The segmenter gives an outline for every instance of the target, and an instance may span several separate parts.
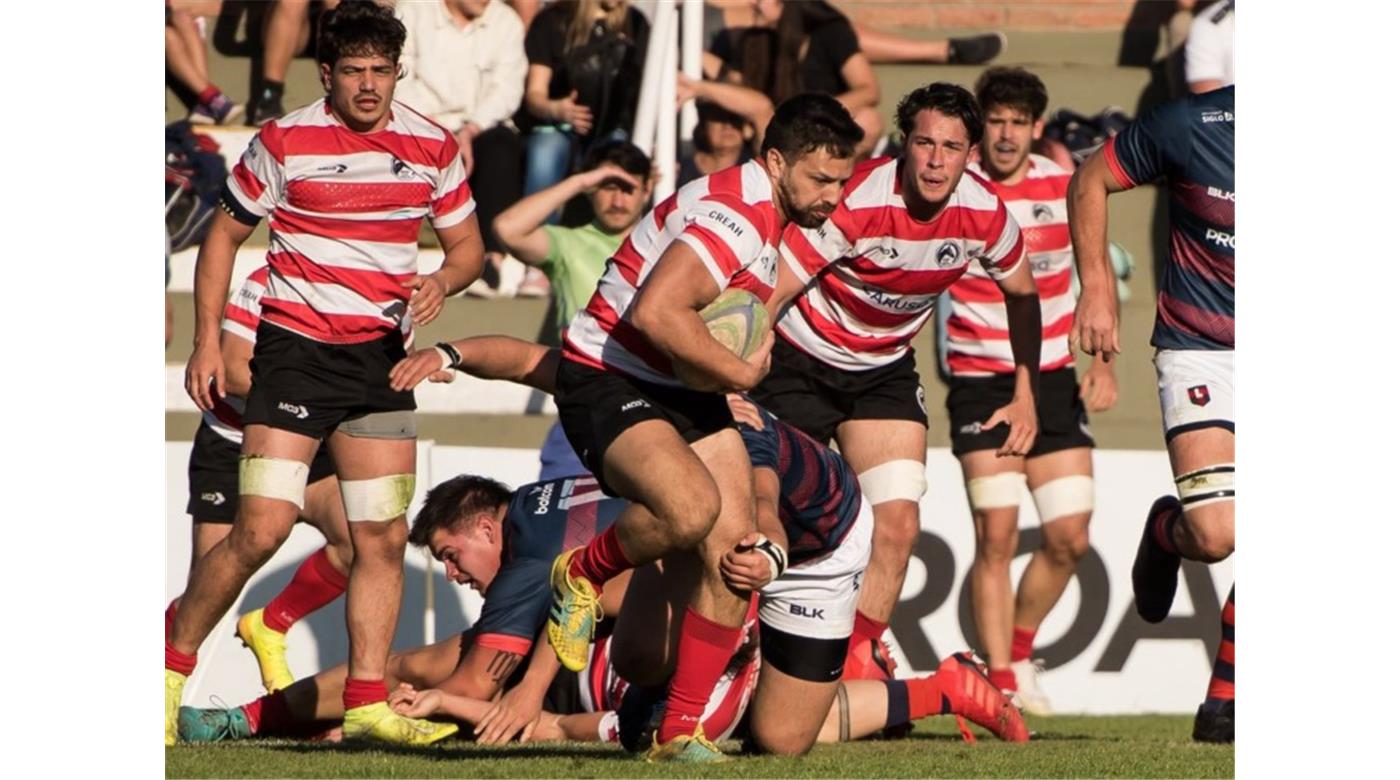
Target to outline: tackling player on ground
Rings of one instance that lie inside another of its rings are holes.
[[[227,389],[219,346],[219,324],[236,250],[265,216],[270,220],[269,277],[253,359],[239,478],[240,506],[233,533],[199,562],[166,644],[166,744],[173,744],[183,683],[196,664],[195,652],[262,561],[256,548],[238,541],[285,537],[304,503],[308,465],[324,439],[334,459],[354,550],[346,606],[351,659],[344,694],[346,736],[401,742],[432,742],[456,730],[398,716],[386,704],[385,665],[401,599],[407,508],[414,491],[416,444],[413,395],[388,388],[387,371],[404,353],[400,324],[408,316],[421,326],[438,316],[445,297],[462,289],[481,273],[482,245],[460,155],[453,134],[392,99],[405,32],[391,10],[363,0],[346,0],[323,17],[317,51],[325,98],[264,125],[230,175],[222,204],[198,257],[195,290],[197,325],[194,351],[187,368],[187,390],[201,410],[210,410]],[[417,274],[417,237],[423,217],[430,217],[445,254],[443,268],[430,275]]]
[[[1089,545],[1088,527],[1095,500],[1087,411],[1104,411],[1116,401],[1116,383],[1110,362],[1095,360],[1082,382],[1077,382],[1067,334],[1073,317],[1073,260],[1064,198],[1072,173],[1030,150],[1041,133],[1048,97],[1042,80],[1024,69],[997,67],[986,70],[975,85],[987,128],[971,171],[986,178],[1021,228],[1029,263],[1040,294],[1042,333],[1040,353],[1039,436],[1025,458],[995,456],[1007,436],[1004,428],[982,430],[982,420],[1013,396],[1014,370],[1004,299],[991,277],[976,264],[948,290],[952,309],[946,322],[948,367],[951,378],[947,403],[953,452],[962,466],[975,527],[976,553],[970,573],[973,613],[993,681],[1004,690],[1015,691],[1019,704],[1031,714],[1050,715],[1049,702],[1040,690],[1032,654],[1035,633],[1066,588]],[[1019,543],[1018,511],[1027,486],[1038,512],[1043,536],[1016,588],[1012,587],[1010,568]]]
[[[1174,600],[1181,557],[1212,564],[1234,553],[1235,440],[1233,407],[1235,230],[1234,151],[1234,86],[1158,106],[1113,137],[1078,170],[1069,188],[1070,224],[1082,288],[1070,337],[1088,353],[1107,357],[1120,352],[1114,276],[1107,257],[1108,195],[1165,178],[1170,194],[1171,248],[1158,292],[1156,321],[1152,337],[1165,436],[1178,494],[1161,497],[1150,508],[1132,574],[1136,607],[1143,619],[1155,623],[1166,618]],[[1209,742],[1234,742],[1234,593],[1233,586],[1222,614],[1222,638],[1207,696],[1197,713],[1192,738]]]
[[[937,82],[910,92],[899,103],[896,122],[905,139],[902,159],[862,162],[845,187],[841,202],[822,225],[790,225],[783,237],[784,278],[772,302],[779,304],[806,287],[778,322],[771,374],[752,393],[761,405],[824,444],[834,437],[843,455],[860,476],[861,489],[874,508],[875,532],[871,561],[863,582],[846,677],[890,677],[890,663],[879,640],[893,611],[920,528],[918,502],[926,489],[927,416],[911,343],[934,310],[935,300],[975,262],[981,264],[1004,296],[1015,376],[1010,401],[980,422],[986,430],[1006,425],[1006,437],[996,455],[1023,456],[1032,448],[1037,428],[1035,401],[1041,333],[1038,296],[1017,223],[984,180],[963,174],[970,155],[983,133],[983,119],[973,96],[961,86]]]

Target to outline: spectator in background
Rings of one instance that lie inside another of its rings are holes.
[[[715,48],[706,59],[706,74],[708,78],[739,83],[764,93],[775,105],[801,92],[816,92],[832,95],[843,104],[863,131],[863,140],[856,150],[857,158],[870,156],[882,134],[884,124],[877,110],[881,91],[869,60],[861,51],[853,26],[839,11],[825,2],[784,2],[780,0],[754,0],[754,26],[726,31],[715,39]]]
[[[678,100],[682,102],[695,97],[697,104],[698,122],[693,137],[693,149],[681,160],[677,181],[678,188],[692,180],[747,161],[753,158],[761,146],[764,130],[774,111],[772,102],[760,92],[742,86],[721,82],[692,80],[682,74],[678,76]]]
[[[477,200],[487,261],[498,268],[507,251],[490,227],[494,218],[521,197],[523,151],[518,134],[509,121],[521,104],[527,68],[524,46],[525,26],[504,0],[433,0],[398,3],[397,13],[409,32],[401,60],[405,73],[396,90],[396,98],[455,133],[471,188]]]
[[[651,160],[638,148],[627,141],[613,141],[594,147],[586,157],[583,171],[520,201],[496,217],[494,228],[501,241],[522,262],[541,269],[550,282],[554,296],[557,328],[552,341],[557,343],[558,336],[593,294],[606,264],[641,217],[650,200],[653,182]],[[541,481],[588,472],[578,459],[557,421],[549,432],[541,453]],[[572,228],[546,224],[564,203],[581,194],[588,196],[594,219],[584,226]]]
[[[276,0],[263,19],[263,47],[259,88],[248,107],[248,124],[258,126],[279,117],[285,112],[282,103],[287,73],[293,57],[307,46],[312,28],[309,0]],[[326,12],[335,8],[340,0],[321,0],[319,7]]]
[[[200,28],[200,17],[218,15],[222,5],[221,0],[198,2],[166,0],[165,48],[166,66],[171,75],[195,96],[195,103],[189,115],[189,121],[194,124],[231,124],[242,115],[243,109],[227,97],[209,78],[204,38]]]
[[[1190,91],[1197,94],[1211,91],[1234,83],[1233,68],[1234,0],[1219,0],[1208,6],[1192,21],[1185,48],[1186,81]]]
[[[529,64],[523,105],[515,120],[526,137],[526,167],[524,188],[527,195],[542,191],[567,176],[579,154],[598,142],[626,137],[630,132],[639,93],[649,22],[625,0],[571,0],[553,3],[534,18],[524,41]]]
[[[981,64],[992,60],[1004,50],[1007,42],[1004,33],[995,32],[957,38],[924,39],[899,35],[872,28],[857,21],[851,20],[861,50],[872,63],[937,64]],[[714,39],[726,29],[752,26],[754,0],[705,0],[705,40],[707,49],[713,49]]]

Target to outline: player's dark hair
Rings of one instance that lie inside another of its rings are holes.
[[[645,182],[651,177],[652,165],[650,158],[638,147],[628,141],[617,140],[604,143],[594,147],[588,152],[583,161],[583,170],[592,170],[605,163],[610,163]]]
[[[459,521],[484,512],[493,512],[501,506],[510,503],[513,497],[513,491],[505,485],[487,477],[472,475],[460,475],[439,484],[428,491],[423,507],[414,518],[408,539],[411,544],[418,547],[426,546],[432,533],[439,529],[452,529]]]
[[[765,156],[770,149],[777,149],[789,163],[794,162],[803,155],[821,149],[838,158],[850,158],[864,134],[844,106],[832,96],[818,93],[804,93],[779,103],[766,129],[761,151]]]
[[[1048,105],[1048,95],[1045,85],[1038,76],[1020,67],[994,66],[984,71],[977,81],[974,89],[979,106],[984,114],[997,105],[1023,112],[1036,121],[1042,117]]]
[[[396,18],[392,9],[367,0],[344,0],[335,8],[322,14],[317,42],[317,63],[331,66],[343,56],[382,56],[397,64],[406,39],[406,27]]]
[[[961,120],[967,131],[970,143],[974,145],[980,142],[984,132],[983,115],[974,96],[965,87],[945,82],[935,82],[914,90],[901,99],[896,110],[896,124],[903,138],[907,139],[914,128],[916,117],[922,111],[933,110],[949,117]]]

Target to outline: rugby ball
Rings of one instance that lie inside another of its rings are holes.
[[[743,358],[749,357],[762,343],[770,328],[767,311],[757,296],[744,289],[729,289],[699,312],[713,337],[731,351]]]

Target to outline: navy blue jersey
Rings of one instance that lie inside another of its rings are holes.
[[[503,547],[501,567],[485,593],[484,605],[477,626],[477,643],[487,647],[526,654],[545,621],[551,604],[550,571],[554,560],[561,552],[586,544],[613,524],[627,504],[624,500],[606,497],[593,477],[579,476],[529,484],[516,490],[503,523]]]
[[[739,427],[754,468],[770,468],[778,474],[780,482],[779,516],[788,538],[789,561],[793,565],[822,556],[836,549],[857,518],[860,507],[860,489],[854,472],[839,454],[759,407],[765,428],[760,431],[741,423]]]
[[[1129,188],[1165,177],[1170,193],[1170,251],[1159,289],[1157,317],[1151,344],[1164,349],[1234,350],[1234,249],[1235,245],[1234,134],[1234,85],[1218,90],[1158,106],[1135,121],[1104,145],[1105,160],[1120,185]]]

